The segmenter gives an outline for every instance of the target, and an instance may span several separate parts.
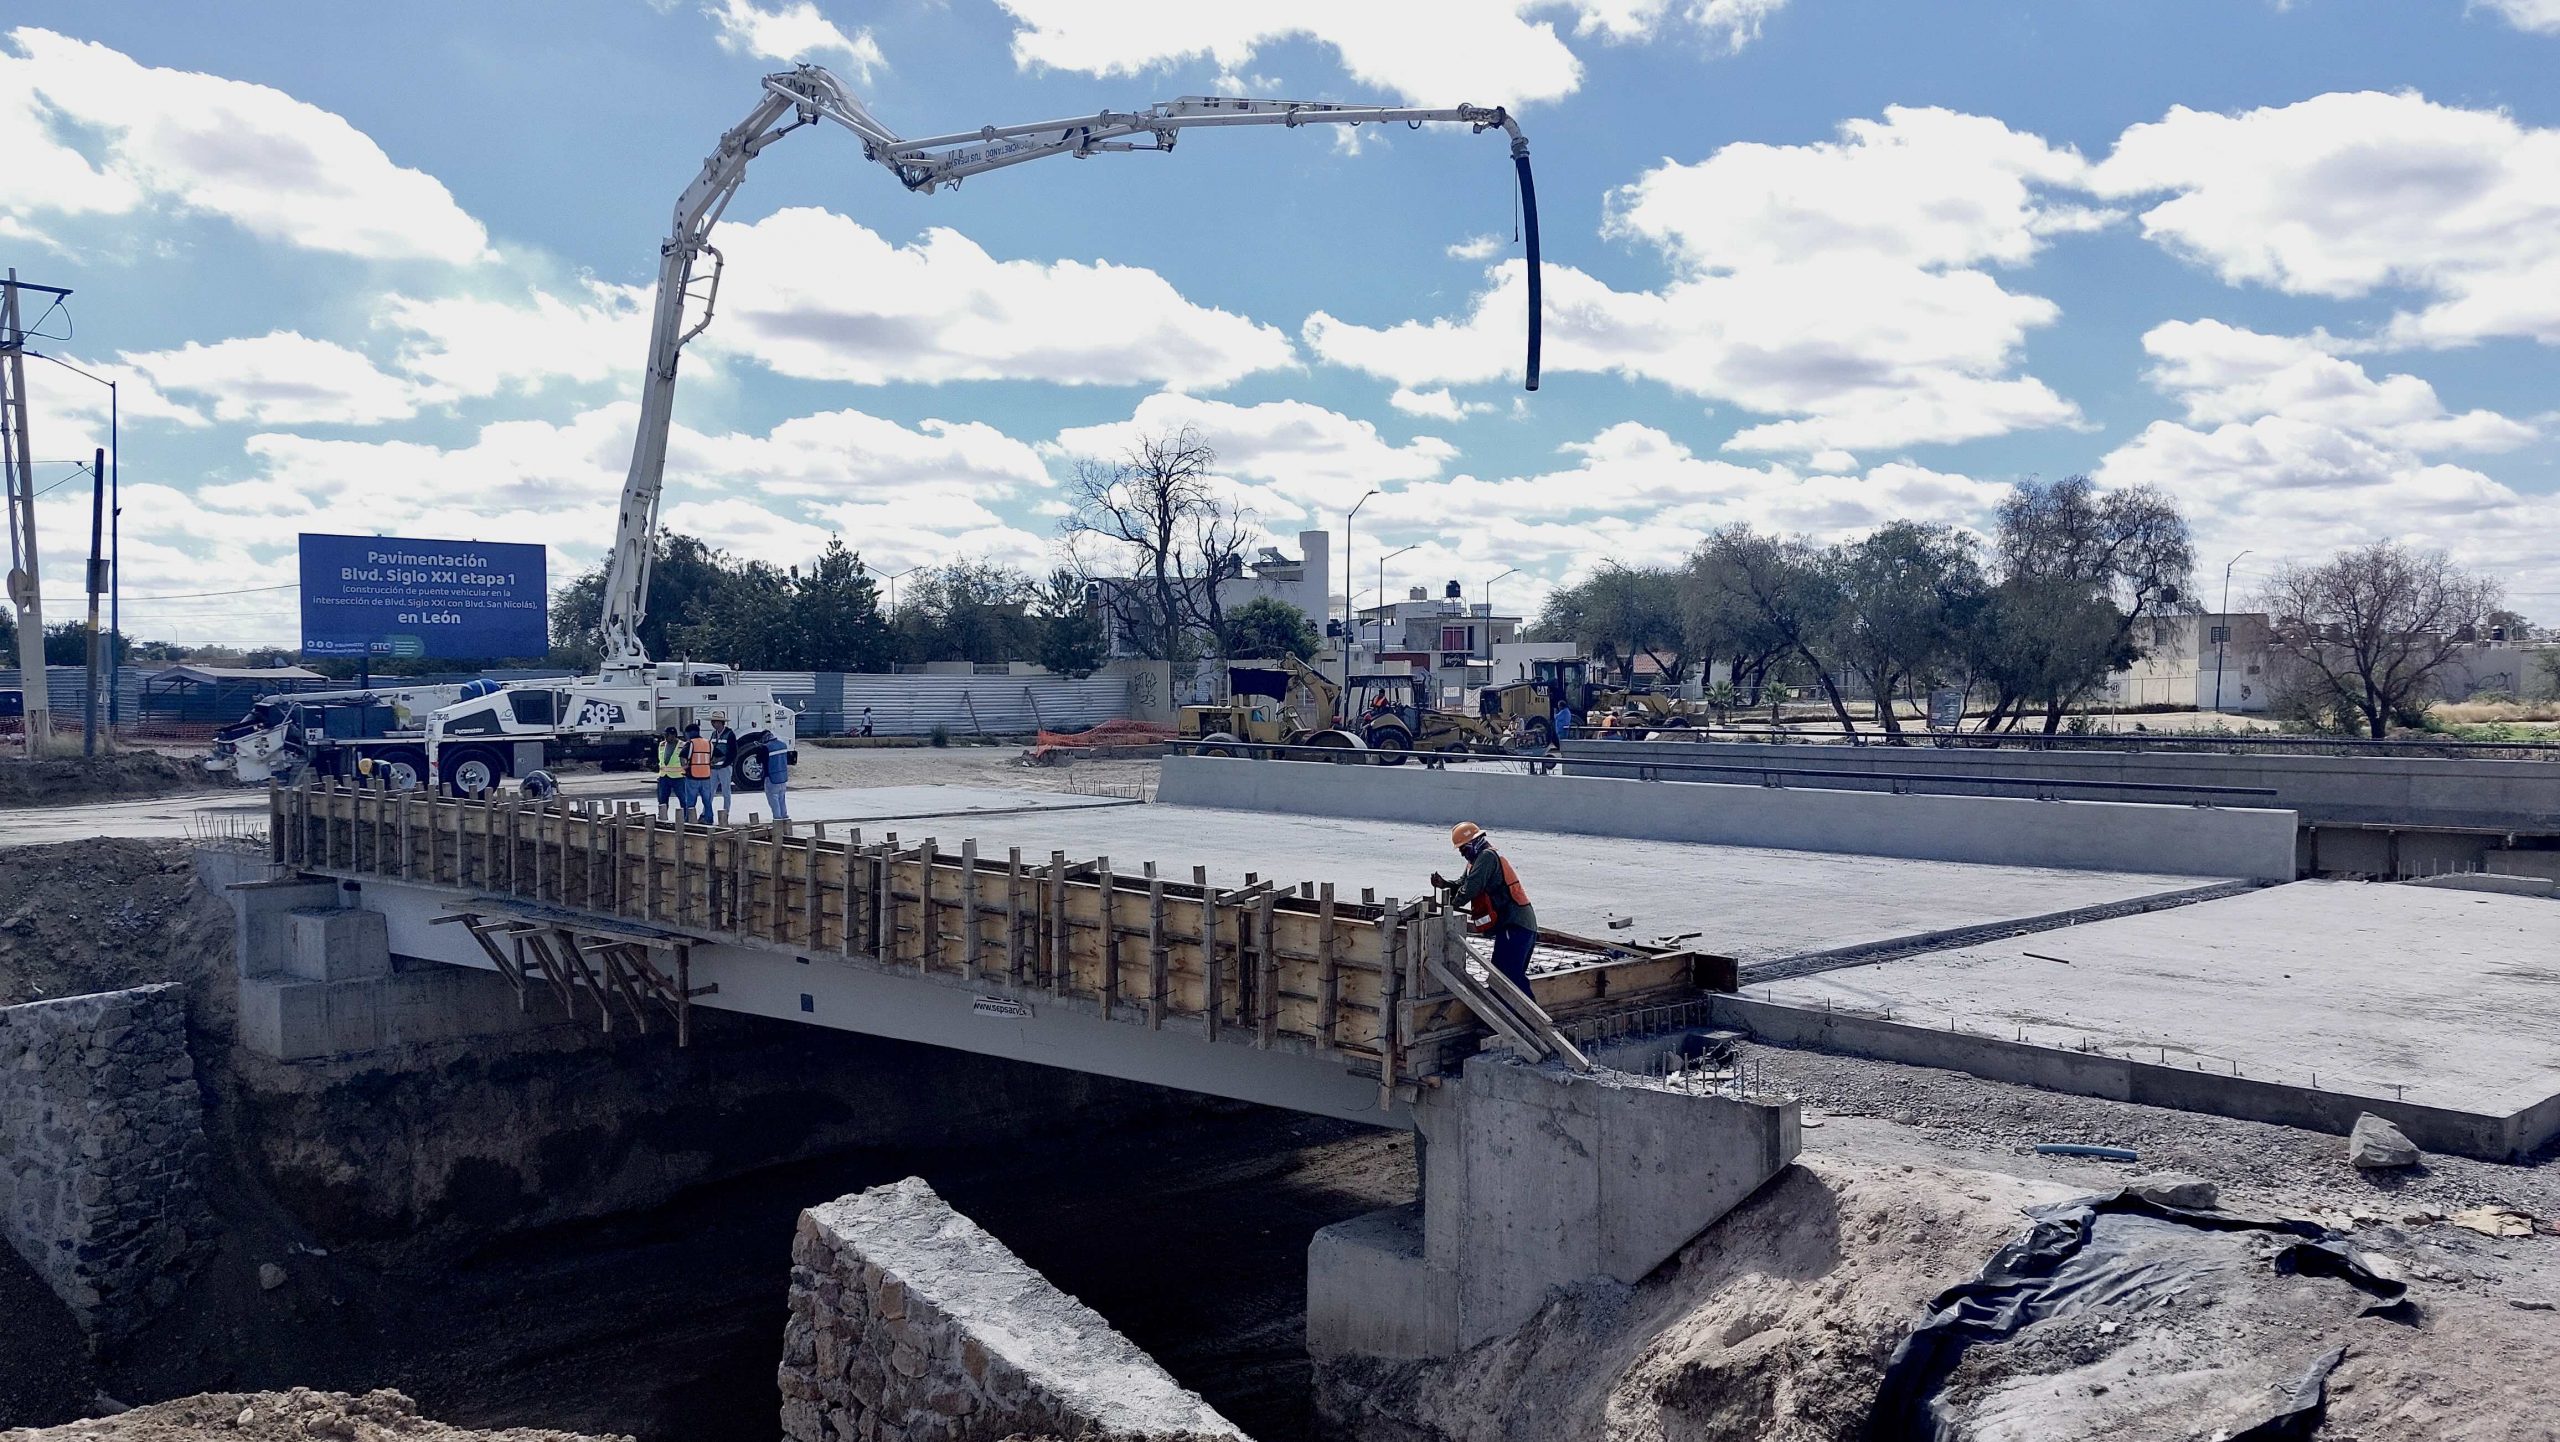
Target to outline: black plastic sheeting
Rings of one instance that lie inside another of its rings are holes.
[[[2358,1262],[2336,1233],[2308,1221],[2169,1207],[2128,1191],[2030,1209],[2030,1233],[1995,1253],[1976,1280],[1948,1289],[1933,1301],[1929,1318],[1898,1346],[1887,1363],[1865,1433],[1870,1442],[1961,1442],[1961,1432],[1940,1412],[1938,1394],[1972,1346],[2003,1343],[2032,1325],[2226,1265],[2201,1245],[2182,1249],[2174,1229],[2107,1227],[2109,1216],[2146,1217],[2207,1233],[2248,1230],[2294,1237],[2272,1259],[2275,1272],[2339,1279],[2373,1298],[2360,1314],[2412,1321],[2416,1312],[2403,1283],[2382,1276]],[[2296,1442],[2312,1437],[2325,1413],[2328,1376],[2345,1354],[2341,1347],[2316,1360],[2273,1414],[2231,1435],[2231,1442]]]

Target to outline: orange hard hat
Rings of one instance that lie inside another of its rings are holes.
[[[1453,846],[1462,847],[1484,835],[1481,827],[1472,822],[1461,822],[1452,827],[1451,838]]]

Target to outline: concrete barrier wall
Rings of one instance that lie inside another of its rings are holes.
[[[2560,1133],[2560,1097],[2508,1115],[2484,1114],[2145,1062],[2106,1052],[2082,1052],[1889,1021],[1880,1018],[1720,996],[1711,1001],[1714,1022],[1769,1043],[1950,1070],[2058,1092],[2279,1124],[2344,1135],[2363,1112],[2386,1117],[2423,1149],[2500,1161],[2523,1158]]]
[[[1640,781],[1466,768],[1381,767],[1182,756],[1166,758],[1157,800],[1164,803],[1267,812],[1443,824],[1467,818],[1489,827],[1937,860],[2274,880],[2294,879],[2296,817],[2289,811],[2015,799]]]
[[[1021,1435],[1112,1438],[1117,1442],[1244,1442],[1241,1432],[1087,1307],[1061,1292],[916,1178],[839,1199],[803,1213],[792,1247],[792,1283],[779,1379],[782,1435],[793,1442],[971,1442]]]
[[[0,1007],[0,1232],[93,1336],[114,1339],[135,1331],[174,1296],[178,1280],[214,1243],[215,1229],[198,1177],[205,1149],[198,1084],[186,1045],[185,989],[165,984]]]
[[[2079,749],[2049,751],[1682,741],[1590,741],[1569,742],[1564,750],[1570,769],[1581,774],[1609,774],[1608,761],[1792,766],[1889,776],[1899,772],[1948,773],[2034,780],[2253,787],[2273,789],[2271,805],[2296,812],[2305,824],[2371,824],[2560,831],[2560,762],[2259,753],[2144,752]]]

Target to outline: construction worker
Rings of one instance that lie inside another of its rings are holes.
[[[685,740],[685,768],[681,808],[686,820],[698,819],[703,825],[712,823],[711,787],[714,770],[714,742],[696,725]]]
[[[1471,822],[1461,822],[1452,828],[1451,841],[1467,861],[1467,867],[1453,883],[1436,872],[1431,877],[1434,887],[1469,905],[1472,915],[1470,931],[1493,939],[1492,966],[1525,994],[1529,991],[1528,964],[1538,936],[1535,912],[1511,864],[1493,849],[1482,828]]]
[[[780,735],[768,734],[764,739],[764,790],[772,818],[777,821],[788,821],[787,790],[790,748]]]
[[[684,741],[675,727],[670,725],[662,729],[656,747],[656,800],[659,820],[667,819],[670,802],[683,806],[683,783],[686,772]]]
[[[723,824],[728,824],[733,797],[734,767],[738,752],[738,737],[728,726],[728,715],[724,710],[711,713],[708,735],[712,745],[712,769],[710,777],[710,795],[717,801],[718,819]]]

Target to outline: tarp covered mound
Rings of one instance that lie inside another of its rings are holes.
[[[1139,747],[1163,743],[1172,738],[1174,731],[1169,725],[1114,718],[1084,731],[1068,733],[1042,730],[1037,733],[1034,746],[1026,753],[1026,759],[1040,763],[1078,752],[1100,748]]]
[[[2394,1326],[2416,1318],[2402,1283],[2379,1274],[2336,1233],[2304,1221],[2171,1206],[2129,1190],[2033,1209],[2031,1232],[1996,1253],[1975,1280],[1947,1290],[1888,1362],[1866,1433],[1873,1442],[2066,1442],[2070,1439],[2228,1439],[2232,1442],[2280,1442],[2313,1437],[2326,1409],[2328,1377],[2352,1345],[2389,1345]]]

